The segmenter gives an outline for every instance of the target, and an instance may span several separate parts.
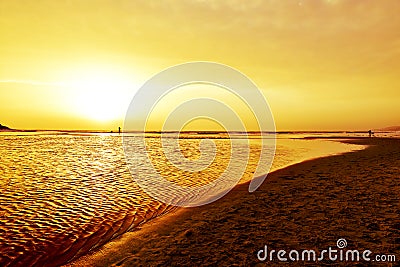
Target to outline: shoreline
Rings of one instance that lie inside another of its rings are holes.
[[[391,253],[400,257],[399,236],[399,203],[400,187],[398,181],[400,158],[400,139],[378,138],[361,138],[343,141],[354,144],[369,145],[366,149],[342,154],[307,160],[270,173],[261,187],[253,193],[247,193],[248,183],[238,185],[224,197],[217,201],[208,205],[192,208],[181,208],[140,226],[136,231],[126,233],[100,248],[85,255],[66,265],[70,266],[151,265],[176,264],[195,265],[232,264],[237,263],[246,265],[259,263],[255,253],[267,244],[273,248],[318,249],[334,246],[337,239],[346,238],[352,249],[368,249],[376,253]]]

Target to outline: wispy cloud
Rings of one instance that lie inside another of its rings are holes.
[[[47,86],[64,87],[68,87],[68,84],[60,82],[48,82],[32,80],[20,80],[12,79],[8,79],[6,80],[0,80],[0,83],[20,84],[24,84],[42,86]]]

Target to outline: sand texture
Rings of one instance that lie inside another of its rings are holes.
[[[250,266],[268,264],[278,264],[278,261],[261,263],[257,258],[257,252],[267,244],[269,248],[291,250],[313,249],[317,251],[330,247],[336,247],[336,241],[340,238],[346,238],[348,245],[346,249],[370,250],[375,254],[396,254],[398,264],[400,257],[400,139],[365,138],[348,141],[352,143],[372,145],[365,150],[306,161],[271,173],[261,187],[255,193],[249,193],[247,184],[239,185],[222,199],[211,204],[195,208],[179,209],[172,213],[149,222],[136,231],[128,233],[70,264],[75,266]],[[344,265],[349,263],[324,261],[318,265],[340,264]],[[298,262],[294,265],[316,265],[316,263]]]

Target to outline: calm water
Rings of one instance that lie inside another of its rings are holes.
[[[115,237],[155,217],[167,212],[173,208],[159,202],[148,196],[134,181],[128,169],[122,145],[122,137],[117,135],[101,134],[45,134],[21,135],[15,134],[0,135],[0,233],[0,266],[59,265],[88,252]],[[158,135],[146,137],[146,142],[151,144],[150,154],[155,168],[167,179],[185,186],[194,186],[208,183],[220,175],[226,167],[229,160],[231,148],[229,139],[222,139],[217,136],[206,136],[213,139],[218,152],[206,170],[189,174],[180,170],[170,163],[160,149]],[[274,170],[306,159],[363,148],[331,141],[289,139],[293,135],[281,135],[277,142],[276,153],[272,168]],[[203,136],[190,136],[179,141],[184,156],[192,160],[199,159],[200,154],[198,146]],[[251,156],[241,182],[251,179],[257,164],[257,154],[260,150],[260,140],[253,136],[250,143]]]

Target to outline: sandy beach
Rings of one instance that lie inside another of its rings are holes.
[[[133,232],[126,233],[97,250],[90,253],[69,264],[69,266],[247,266],[282,263],[277,260],[261,262],[257,257],[257,252],[263,249],[265,245],[272,249],[297,250],[312,249],[318,252],[329,247],[336,247],[337,240],[342,238],[347,240],[347,249],[368,250],[372,251],[370,258],[377,254],[396,255],[397,264],[400,259],[400,176],[400,139],[378,138],[365,138],[344,141],[356,144],[371,145],[364,150],[306,161],[271,173],[261,187],[253,193],[247,192],[248,184],[239,185],[223,198],[211,204],[194,208],[178,209],[174,212],[155,219]],[[296,265],[334,264],[345,265],[350,262],[334,262],[326,260],[318,263],[295,262]]]

